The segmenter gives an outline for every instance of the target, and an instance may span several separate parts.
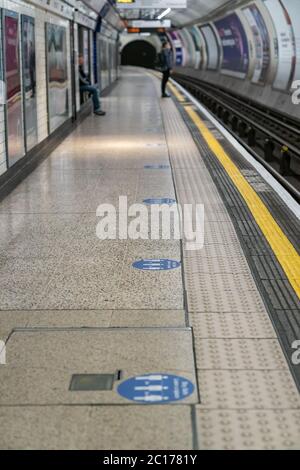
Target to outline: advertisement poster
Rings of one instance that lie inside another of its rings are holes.
[[[84,28],[83,31],[83,46],[84,68],[84,73],[88,76],[90,75],[89,64],[90,60],[89,53],[89,34],[88,30]]]
[[[245,78],[247,75],[249,64],[249,49],[247,37],[241,21],[236,13],[233,13],[219,20],[214,23],[218,32],[222,46],[223,54],[223,59],[221,69],[223,73],[239,78]]]
[[[211,26],[210,25],[206,25],[200,28],[204,38],[205,39],[207,55],[207,69],[210,70],[216,70],[218,69],[220,60],[219,55],[219,46],[217,42],[217,39],[213,30]]]
[[[101,90],[105,89],[109,84],[109,71],[108,66],[109,68],[108,59],[108,42],[105,40],[99,39],[100,45],[99,52],[100,50],[100,55],[101,75]]]
[[[181,41],[176,32],[169,32],[168,35],[170,39],[173,49],[173,53],[175,57],[175,64],[179,66],[184,64],[183,63],[184,59],[183,54],[183,49]]]
[[[20,57],[19,52],[19,17],[16,13],[6,11],[4,17],[5,58],[5,74],[7,97],[7,141],[8,159],[9,167],[17,162],[24,154],[24,145],[23,124],[22,105],[21,82]]]
[[[48,79],[48,98],[49,128],[51,133],[54,130],[64,122],[68,117],[69,104],[68,101],[68,77],[67,56],[66,33],[66,28],[53,24],[46,24],[47,36],[47,57]]]
[[[281,90],[289,91],[292,85],[294,79],[296,68],[296,47],[294,34],[291,19],[288,11],[281,0],[265,0],[265,4],[269,11],[274,24],[277,38],[276,39],[276,43],[278,59],[278,66],[276,76],[273,84],[274,88]]]
[[[266,24],[262,15],[256,4],[252,4],[243,10],[243,12],[252,30],[254,38],[255,52],[255,58],[256,60],[254,73],[252,79],[253,83],[261,84],[265,84],[267,80],[271,57],[270,56],[270,40]]]
[[[189,29],[194,44],[195,50],[195,59],[194,63],[195,63],[194,67],[197,69],[202,68],[203,64],[203,49],[201,37],[201,34],[199,30],[196,26],[194,26]]]
[[[3,62],[2,51],[2,47],[0,47],[0,113],[3,112],[3,105],[5,104],[6,100],[6,89],[4,80],[3,69]],[[0,12],[0,21],[2,21],[1,13],[1,9]]]
[[[30,17],[24,16],[22,18],[22,41],[23,63],[23,78],[24,98],[25,130],[27,150],[31,149],[37,142],[37,114],[36,91],[36,66],[35,43],[35,26],[34,19]]]
[[[294,43],[296,55],[296,63],[294,76],[293,80],[300,80],[300,17],[299,19],[300,13],[300,8],[299,0],[282,0],[283,5],[286,9],[292,22],[292,26],[294,38]]]

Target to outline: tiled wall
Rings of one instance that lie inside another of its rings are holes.
[[[4,106],[3,106],[0,101],[0,175],[4,173],[5,172],[7,168],[6,163],[5,140],[4,116]],[[0,84],[1,88],[1,95],[3,95],[5,91],[4,88],[4,83]],[[0,36],[1,38],[2,30],[2,21],[0,21]],[[2,60],[1,53],[0,51],[0,60]],[[0,0],[0,4],[1,6],[1,2]],[[0,79],[1,81],[1,77],[0,75]],[[1,96],[0,99],[1,101]]]
[[[37,128],[38,142],[43,141],[48,135],[48,120],[47,97],[47,82],[46,59],[46,23],[53,23],[67,28],[67,53],[69,58],[68,63],[68,75],[69,81],[68,85],[69,101],[69,118],[72,114],[71,66],[70,21],[21,0],[0,0],[0,9],[6,9],[14,11],[20,14],[25,14],[35,18],[36,60],[36,85],[37,107]],[[7,171],[6,157],[4,107],[1,103],[1,95],[0,98],[0,175]],[[76,97],[76,109],[80,111],[80,96],[78,74],[78,57],[75,53],[75,75]],[[90,61],[91,67],[91,76],[92,82],[94,82],[93,63],[93,34],[91,30],[89,35],[91,59]],[[75,51],[78,51],[78,25],[74,24],[74,45]],[[2,23],[0,20],[0,34]],[[0,87],[0,96],[1,94],[1,85]]]

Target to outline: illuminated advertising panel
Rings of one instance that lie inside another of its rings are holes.
[[[254,38],[255,52],[255,68],[252,80],[253,83],[264,84],[266,83],[270,64],[270,40],[266,24],[262,15],[256,4],[251,4],[246,8],[242,10],[252,30]]]
[[[68,101],[68,79],[67,56],[66,33],[66,28],[53,24],[47,23],[46,27],[47,47],[48,96],[49,129],[51,133],[54,130],[64,122],[68,117],[69,104]]]
[[[5,49],[4,53],[5,59],[5,69],[6,91],[7,110],[6,114],[7,120],[7,141],[8,159],[9,167],[17,162],[25,154],[24,144],[23,121],[22,104],[21,79],[20,57],[19,48],[19,17],[16,13],[5,11],[4,18],[4,37]]]
[[[294,43],[296,51],[296,65],[295,69],[294,80],[300,80],[300,17],[299,19],[300,13],[300,5],[299,0],[281,0],[288,13],[291,19],[294,37]]]
[[[36,90],[36,66],[35,43],[35,23],[33,18],[24,16],[22,18],[22,42],[23,64],[23,80],[25,125],[26,143],[27,150],[31,149],[37,142],[37,113]]]
[[[89,50],[89,32],[88,30],[84,28],[83,31],[83,48],[84,66],[83,64],[84,70],[84,72],[88,77],[90,73],[89,63],[90,61]]]
[[[212,25],[206,25],[200,28],[200,29],[203,36],[205,40],[206,45],[207,59],[207,69],[210,70],[217,70],[219,66],[219,47],[216,36],[211,26]]]
[[[3,64],[2,47],[0,47],[0,112],[3,112],[3,106],[5,103],[6,99],[6,95],[4,77]],[[0,44],[2,44],[2,40],[1,27],[0,30]],[[1,9],[0,12],[0,21],[2,21],[1,13]]]
[[[194,66],[196,69],[200,68],[201,60],[201,42],[200,33],[197,29],[196,27],[191,27],[189,30],[190,34],[194,44],[195,50],[195,57]]]
[[[223,52],[223,57],[221,69],[222,73],[244,79],[247,75],[249,64],[249,47],[246,33],[240,19],[236,13],[233,13],[219,20],[214,23],[219,35]]]
[[[173,32],[167,33],[173,48],[173,53],[175,57],[175,64],[179,66],[183,65],[183,49],[181,41],[176,32],[172,31]]]
[[[165,19],[167,20],[133,20],[128,22],[128,26],[130,27],[144,29],[168,28],[172,27],[171,26],[171,20]]]
[[[265,4],[269,11],[274,24],[277,38],[276,39],[276,51],[278,58],[278,63],[277,72],[273,84],[274,88],[287,91],[290,90],[294,77],[296,69],[296,50],[295,39],[290,15],[281,0],[265,0]]]

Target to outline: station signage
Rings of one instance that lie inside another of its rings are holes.
[[[169,8],[174,9],[183,9],[187,8],[187,0],[117,0],[117,7],[124,9],[165,9]]]
[[[79,11],[76,11],[74,15],[74,17],[75,21],[83,26],[87,26],[86,27],[91,29],[94,30],[96,29],[96,21],[90,18],[83,14]]]
[[[128,22],[128,27],[131,28],[148,29],[166,28],[170,28],[171,26],[171,20],[133,20]]]
[[[31,3],[39,7],[52,12],[56,14],[65,18],[72,19],[73,19],[73,15],[74,9],[70,4],[70,2],[66,3],[60,0],[30,0],[30,4]]]

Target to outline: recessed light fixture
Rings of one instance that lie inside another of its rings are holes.
[[[171,11],[171,8],[168,8],[162,12],[157,18],[159,20],[163,18],[168,15]]]

